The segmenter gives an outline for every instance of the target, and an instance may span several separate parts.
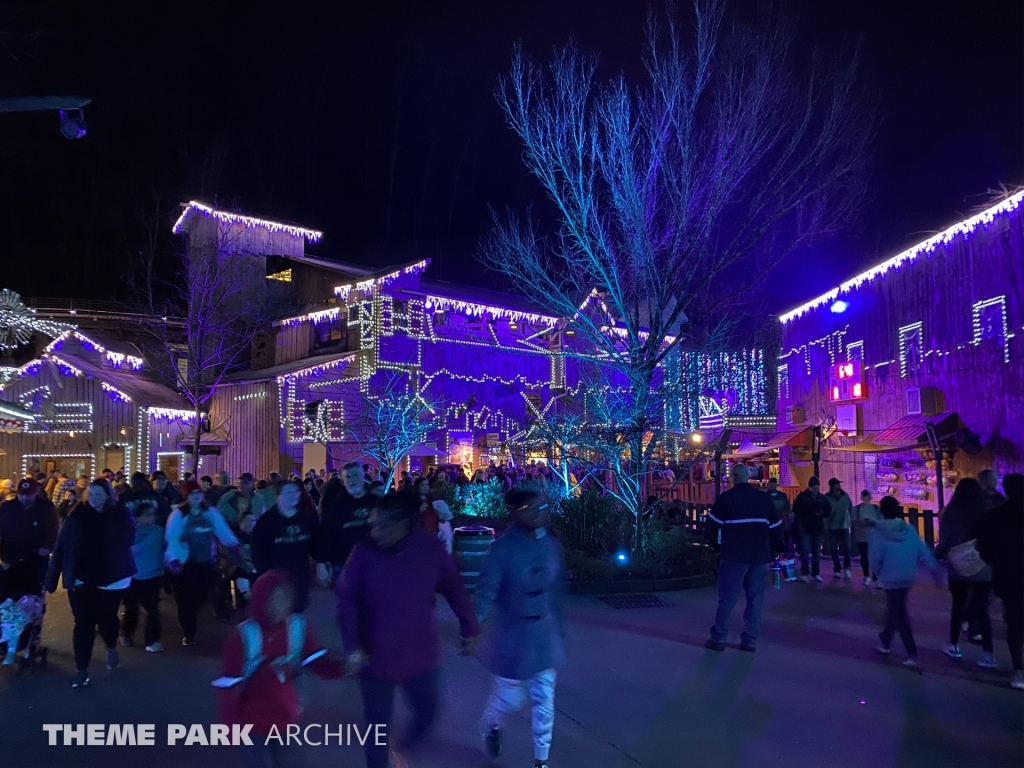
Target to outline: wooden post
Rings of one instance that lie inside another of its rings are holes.
[[[823,428],[818,424],[813,427],[812,434],[812,456],[814,477],[820,477],[819,463]]]
[[[943,460],[943,451],[935,430],[935,425],[930,422],[926,422],[926,434],[936,462],[936,493],[938,510],[938,514],[941,514],[944,508],[944,492],[942,466]]]

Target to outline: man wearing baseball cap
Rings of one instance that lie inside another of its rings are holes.
[[[0,591],[9,596],[27,594],[40,594],[47,563],[57,537],[58,525],[54,505],[40,493],[37,481],[29,477],[18,481],[15,498],[0,505]]]

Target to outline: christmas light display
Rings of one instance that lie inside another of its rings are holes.
[[[117,388],[104,382],[101,382],[102,390],[108,393],[111,400],[117,402],[131,402],[131,397],[117,389]]]
[[[110,362],[114,368],[121,368],[126,366],[132,370],[137,371],[142,369],[144,362],[142,358],[129,355],[124,353],[116,352],[107,349],[102,345],[76,329],[72,329],[64,332],[57,337],[44,349],[44,353],[59,351],[68,338],[76,337],[87,351],[95,351],[104,356],[106,360]]]
[[[1007,318],[1006,296],[1002,295],[988,300],[976,302],[972,307],[972,323],[973,333],[972,344],[976,346],[989,339],[995,340],[1003,349],[1004,363],[1009,361],[1009,346],[1007,342],[1010,337]]]
[[[548,323],[552,325],[557,324],[558,318],[542,314],[510,309],[498,306],[481,304],[433,295],[428,295],[425,300],[425,309],[430,312],[449,310],[472,316],[481,317],[500,318],[518,322],[524,320],[536,323]]]
[[[901,377],[906,378],[909,373],[917,373],[923,361],[923,322],[918,322],[902,327],[898,330],[900,366]]]
[[[28,473],[29,459],[87,459],[89,463],[88,475],[92,478],[95,474],[96,458],[94,454],[82,453],[64,453],[50,452],[52,453],[26,454],[22,454],[22,477]]]
[[[237,402],[240,401],[244,401],[254,399],[266,397],[267,391],[262,391],[241,395],[236,396],[232,399]]]
[[[240,225],[248,229],[264,229],[274,233],[284,233],[296,238],[301,238],[313,243],[317,242],[324,236],[322,232],[287,224],[218,210],[196,201],[190,201],[171,229],[174,234],[178,234],[182,231],[185,221],[190,214],[197,213],[207,217],[211,217],[222,223],[232,225]]]
[[[368,292],[378,288],[386,286],[401,276],[420,273],[429,266],[430,260],[426,259],[382,276],[361,281],[354,284],[349,284],[335,287],[334,291],[335,295],[346,301],[353,291],[359,291]]]
[[[958,237],[965,237],[982,226],[988,226],[998,217],[1006,215],[1018,209],[1024,197],[1024,190],[1007,198],[976,215],[957,223],[940,233],[900,253],[843,283],[839,286],[780,316],[780,321],[784,324],[816,308],[834,301],[841,295],[857,289],[892,270],[914,261],[920,256],[930,254],[941,246],[947,245]]]
[[[196,412],[193,410],[164,408],[160,407],[151,407],[147,409],[148,416],[155,421],[166,421],[173,422],[175,421],[188,422],[196,420]]]

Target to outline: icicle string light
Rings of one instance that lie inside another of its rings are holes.
[[[144,363],[142,358],[108,350],[99,343],[77,330],[68,330],[56,338],[44,349],[44,354],[60,350],[67,339],[72,337],[77,338],[85,349],[89,351],[95,351],[102,355],[116,368],[121,368],[127,365],[132,370],[141,370]]]
[[[367,292],[375,288],[385,286],[402,276],[421,272],[429,266],[431,260],[425,259],[382,276],[340,286],[335,287],[334,291],[335,295],[346,300],[353,291],[360,291]]]
[[[185,208],[172,228],[174,234],[180,234],[187,217],[194,212],[213,218],[225,224],[238,224],[248,229],[265,229],[274,233],[284,233],[297,238],[303,238],[312,243],[318,242],[322,238],[323,233],[315,230],[253,217],[221,211],[196,201],[190,201]]]
[[[980,227],[990,225],[997,217],[1017,211],[1024,199],[1023,190],[974,216],[959,222],[940,233],[902,252],[843,283],[839,286],[780,316],[780,322],[784,324],[820,306],[831,303],[839,296],[847,293],[874,279],[915,260],[921,255],[933,253],[939,247],[950,243],[958,236],[968,236]]]

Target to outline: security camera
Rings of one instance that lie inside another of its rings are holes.
[[[83,138],[87,132],[83,110],[79,109],[70,109],[68,110],[59,110],[60,122],[60,131],[63,136],[70,140],[75,140]]]

